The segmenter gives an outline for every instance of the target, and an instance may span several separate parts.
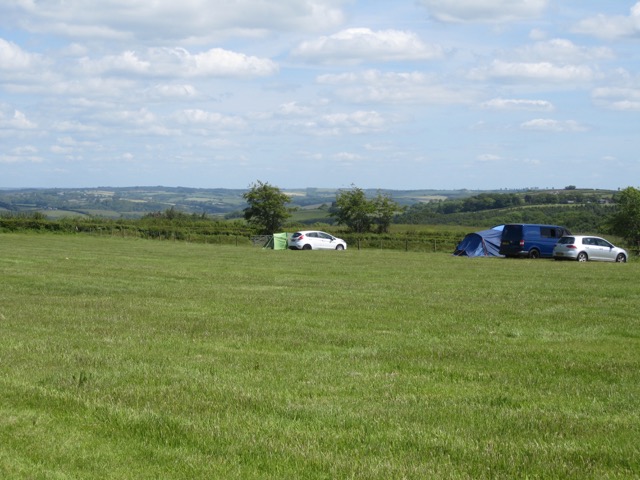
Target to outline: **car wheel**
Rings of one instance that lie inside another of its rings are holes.
[[[529,253],[529,258],[533,259],[537,259],[540,258],[540,252],[536,249],[532,249]]]
[[[580,262],[584,262],[588,261],[588,255],[584,252],[580,252],[577,256],[577,261]]]
[[[625,263],[626,261],[626,257],[623,253],[619,253],[621,254],[618,254],[615,261],[619,263]]]
[[[310,244],[305,244],[302,249],[305,250],[311,250],[312,248]]]
[[[336,250],[344,250],[344,246],[342,244],[338,244],[336,247]]]

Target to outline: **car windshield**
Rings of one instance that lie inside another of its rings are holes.
[[[558,243],[563,244],[571,244],[575,243],[575,238],[573,237],[562,237],[558,242]]]

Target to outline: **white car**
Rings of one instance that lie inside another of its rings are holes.
[[[623,249],[612,244],[603,238],[592,236],[569,235],[560,238],[553,250],[553,258],[557,260],[569,259],[583,262],[591,260],[595,260],[617,262],[626,262],[628,258],[627,252]]]
[[[298,231],[291,236],[288,241],[288,245],[289,249],[298,250],[343,250],[347,248],[346,242],[325,232],[319,231]]]

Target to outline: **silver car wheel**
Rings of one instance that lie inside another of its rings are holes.
[[[584,252],[580,252],[577,257],[577,261],[582,262],[586,262],[588,259],[588,257],[586,253]]]
[[[623,253],[619,253],[617,256],[615,261],[619,263],[625,263],[626,261],[626,257]]]

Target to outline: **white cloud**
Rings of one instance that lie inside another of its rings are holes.
[[[592,97],[598,105],[612,110],[623,111],[636,112],[640,111],[640,88],[601,87],[596,89],[592,93]]]
[[[12,42],[10,42],[0,38],[0,70],[12,71],[19,70],[25,70],[30,68],[37,61],[39,57],[24,51],[19,46]]]
[[[12,116],[7,116],[0,112],[0,127],[5,129],[28,130],[37,128],[37,124],[29,120],[24,113],[18,110],[15,110]]]
[[[214,48],[206,52],[193,56],[194,61],[187,74],[194,76],[207,75],[231,77],[236,76],[264,76],[276,74],[278,67],[273,61],[230,51],[218,48]]]
[[[539,159],[535,159],[528,158],[524,159],[522,161],[523,164],[528,165],[535,167],[542,165],[542,163]]]
[[[27,146],[16,147],[18,148],[13,149],[12,153],[16,155],[32,155],[38,153],[38,148],[34,146],[30,145],[25,145]]]
[[[591,67],[583,65],[558,65],[548,62],[539,62],[535,63],[523,62],[508,62],[500,60],[494,60],[490,66],[478,68],[471,71],[470,78],[476,80],[499,79],[513,81],[524,81],[547,82],[555,83],[562,82],[587,82],[592,80],[596,77],[596,73]]]
[[[535,119],[522,123],[520,127],[524,130],[546,132],[554,132],[558,133],[565,132],[583,132],[589,129],[575,121],[561,121],[550,119]]]
[[[308,120],[300,122],[295,125],[298,129],[303,129],[312,134],[323,136],[334,136],[348,134],[361,134],[382,131],[387,127],[390,121],[378,112],[374,111],[366,111],[362,110],[348,113],[330,113],[309,118]]]
[[[363,159],[364,158],[360,155],[348,152],[339,152],[332,157],[336,159],[343,163],[348,165],[359,161]]]
[[[338,87],[337,94],[344,100],[357,103],[423,104],[456,104],[470,102],[475,93],[470,89],[462,90],[440,83],[430,75],[418,72],[399,73],[395,72],[382,72],[378,70],[368,70],[363,72],[339,74],[326,74],[318,77],[316,82],[326,85],[332,85]]]
[[[196,125],[213,127],[227,129],[237,129],[245,127],[245,122],[242,118],[223,115],[216,112],[210,112],[199,109],[184,109],[175,116],[178,122],[185,125]]]
[[[69,74],[63,79],[55,79],[57,81],[45,82],[25,88],[26,93],[27,92],[45,96],[50,95],[54,95],[58,97],[66,96],[70,97],[69,104],[75,107],[86,109],[100,110],[105,108],[109,108],[113,106],[112,101],[104,100],[107,98],[118,99],[122,99],[124,94],[133,92],[137,84],[132,79],[117,77],[102,78],[98,77],[83,77],[79,75],[74,78]]]
[[[345,21],[342,6],[348,0],[281,0],[275,1],[253,0],[184,0],[177,2],[170,0],[156,0],[152,2],[144,0],[105,0],[88,5],[86,0],[68,0],[61,2],[26,0],[13,8],[12,15],[16,20],[24,22],[32,32],[56,33],[64,36],[122,40],[131,38],[134,32],[137,37],[152,40],[183,40],[208,37],[214,32],[220,33],[226,31],[253,36],[257,33],[275,30],[302,31],[320,31],[338,26]]]
[[[88,57],[83,57],[79,62],[82,69],[89,75],[100,75],[107,72],[143,74],[149,72],[151,64],[147,61],[140,60],[135,51],[127,51],[117,55],[110,55],[98,60],[93,60]]]
[[[8,155],[0,154],[0,164],[11,164],[34,163],[42,163],[43,161],[42,157],[37,156],[33,155]]]
[[[535,18],[543,13],[548,4],[548,0],[458,0],[454,1],[448,0],[420,0],[420,3],[426,6],[432,16],[439,21],[457,23],[479,22],[488,23],[499,23],[516,21]]]
[[[576,32],[590,35],[606,39],[614,39],[626,37],[640,37],[640,2],[638,2],[630,8],[630,12],[628,16],[618,15],[608,15],[600,14],[585,19],[578,23],[575,29]]]
[[[513,55],[519,59],[525,59],[531,62],[552,62],[556,64],[576,64],[593,61],[613,59],[615,56],[612,50],[606,47],[582,47],[569,40],[561,38],[557,38],[546,41],[537,42],[532,45],[522,48],[516,49]]]
[[[68,146],[54,145],[50,147],[50,149],[51,153],[59,155],[68,155],[74,152],[74,149]]]
[[[279,106],[277,110],[277,114],[284,116],[307,116],[312,115],[314,111],[311,107],[307,106],[303,106],[296,102],[289,102]]]
[[[144,108],[137,110],[125,110],[112,112],[110,115],[112,121],[119,124],[125,124],[137,126],[146,126],[155,124],[157,120],[156,115]]]
[[[84,132],[82,133],[91,132],[96,132],[98,127],[86,125],[82,123],[77,121],[72,121],[64,120],[55,122],[52,126],[52,130],[62,132],[77,132],[75,133]]]
[[[321,119],[322,123],[332,127],[335,126],[362,129],[377,129],[384,126],[385,122],[381,115],[377,112],[373,111],[359,111],[348,114],[342,113],[325,115]]]
[[[554,105],[550,102],[543,100],[510,99],[496,98],[482,103],[481,107],[494,110],[517,110],[540,111],[554,111]]]
[[[181,48],[150,48],[143,52],[127,51],[117,55],[106,56],[98,60],[93,60],[86,57],[80,60],[79,64],[85,73],[91,75],[99,75],[107,73],[124,74],[132,74],[144,76],[191,77],[207,76],[224,77],[247,77],[272,75],[279,69],[273,61],[219,48],[215,48],[196,54],[191,54],[188,50]]]
[[[373,31],[367,28],[351,28],[337,33],[333,35],[321,37],[315,40],[307,41],[298,46],[293,52],[293,56],[304,60],[324,63],[339,62],[357,63],[365,61],[410,61],[435,59],[443,57],[443,49],[439,46],[428,46],[415,33],[404,31],[393,30]]]
[[[197,89],[193,85],[185,84],[158,84],[150,88],[147,92],[148,96],[152,98],[165,99],[181,99],[186,100],[195,98],[199,96]]]

